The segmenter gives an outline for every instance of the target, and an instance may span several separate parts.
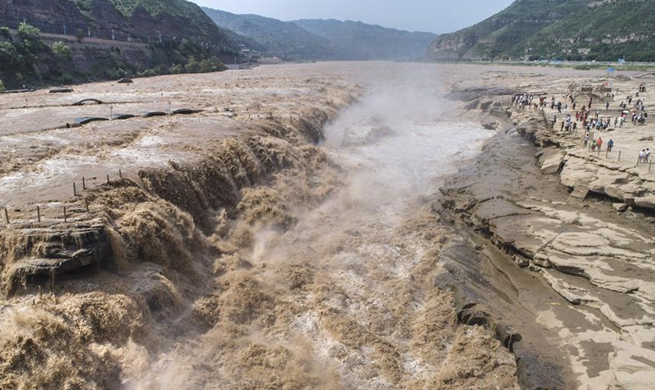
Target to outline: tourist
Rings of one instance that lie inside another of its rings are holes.
[[[610,105],[610,103],[611,102],[607,101],[605,107],[606,110],[608,110]]]
[[[645,157],[645,149],[641,149],[643,150],[639,152],[638,163],[639,164],[643,162]]]
[[[601,148],[603,141],[601,137],[599,136],[597,140],[596,141],[599,152],[601,149]]]
[[[610,139],[607,144],[607,151],[610,152],[611,152],[614,145],[614,143],[613,139]]]
[[[644,157],[644,163],[648,163],[649,161],[650,153],[651,153],[649,149],[650,148],[646,148],[645,154]]]

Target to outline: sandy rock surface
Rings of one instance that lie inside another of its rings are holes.
[[[560,114],[548,107],[543,111],[523,110],[513,107],[510,113],[510,131],[486,148],[506,149],[505,153],[499,152],[483,153],[476,164],[477,168],[464,173],[445,187],[445,194],[461,203],[463,194],[469,205],[460,215],[479,229],[486,231],[497,245],[518,256],[517,263],[539,273],[548,284],[572,305],[568,308],[540,308],[537,320],[553,332],[552,338],[569,352],[574,374],[583,388],[649,388],[655,379],[655,362],[652,348],[655,336],[651,328],[655,320],[655,281],[654,236],[649,209],[653,208],[652,182],[654,177],[647,164],[636,165],[638,150],[648,147],[655,124],[648,121],[643,125],[627,123],[622,127],[611,126],[606,132],[591,131],[590,138],[614,139],[615,146],[611,153],[604,149],[593,152],[582,144],[583,129],[576,133],[561,131],[559,124],[567,113],[575,115],[570,106]],[[646,101],[646,112],[655,97],[655,80],[618,80],[600,76],[583,75],[549,80],[542,76],[534,76],[544,83],[534,83],[515,75],[504,75],[493,85],[514,84],[517,88],[515,93],[535,93],[565,102],[572,85],[611,83],[616,97],[603,97],[596,102],[601,118],[614,118],[624,110],[617,105],[629,94],[633,96],[642,82],[648,90],[638,96]],[[536,160],[532,162],[515,157],[509,144],[522,143],[516,131],[541,148],[535,150]],[[493,95],[494,86],[490,86],[489,99],[507,102],[510,97]],[[473,83],[454,87],[465,90]],[[553,129],[552,117],[559,119]],[[588,98],[577,95],[578,102]],[[605,109],[605,100],[610,102],[609,109]]]

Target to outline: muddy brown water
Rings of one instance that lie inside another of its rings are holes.
[[[237,112],[210,109],[196,117],[115,123],[92,128],[104,137],[98,156],[75,143],[33,155],[47,167],[64,167],[73,160],[75,169],[91,164],[98,172],[130,162],[132,177],[91,193],[95,215],[105,221],[114,253],[113,266],[83,271],[44,283],[41,292],[32,284],[0,303],[0,388],[253,389],[435,389],[551,387],[570,384],[564,353],[559,356],[533,320],[544,305],[559,311],[562,301],[531,275],[512,269],[503,254],[490,247],[480,252],[463,226],[453,226],[436,206],[446,177],[473,163],[484,141],[494,134],[456,109],[458,103],[443,99],[447,87],[437,66],[413,64],[324,64],[260,70],[225,80],[213,79],[210,90],[202,89],[201,103],[232,102]],[[452,285],[467,286],[499,321],[515,326],[522,339],[504,347],[492,328],[459,324]],[[5,182],[37,172],[56,185],[73,169],[45,170],[31,162],[12,160],[16,173],[6,164]],[[139,94],[146,100],[164,89],[198,81],[182,78],[158,78]],[[25,140],[43,139],[45,117],[38,117]],[[3,236],[3,250],[24,244],[19,231]],[[286,119],[270,122],[252,116],[268,109]],[[356,82],[366,85],[366,93],[347,110],[348,96],[357,96]],[[83,146],[96,135],[86,128],[64,137],[83,137]],[[268,78],[287,77],[274,91],[267,90]],[[28,149],[20,134],[9,135],[18,150]],[[104,92],[113,99],[130,98],[129,92]],[[41,187],[34,200],[55,196]],[[316,138],[320,130],[326,138],[316,146],[307,141]],[[463,246],[447,259],[449,251],[459,242]],[[217,90],[230,83],[233,94]],[[177,96],[178,101],[195,102],[191,97]],[[456,262],[466,273],[449,267]],[[257,97],[265,109],[251,102]],[[22,110],[11,108],[11,118]],[[7,195],[12,203],[22,198]]]

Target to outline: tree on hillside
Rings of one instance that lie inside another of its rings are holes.
[[[72,51],[69,46],[67,46],[64,42],[60,41],[56,41],[58,42],[53,43],[51,47],[52,51],[55,55],[61,59],[68,59],[72,58]]]
[[[85,38],[85,34],[83,30],[78,28],[75,33],[76,38],[78,42],[83,42],[81,41]]]
[[[4,39],[8,41],[12,41],[13,39],[9,28],[7,27],[3,27],[1,28],[0,29],[0,36]]]
[[[9,72],[15,69],[21,63],[21,59],[19,54],[16,48],[12,43],[8,42],[0,42],[0,72]]]
[[[39,29],[24,22],[20,24],[18,28],[18,32],[19,36],[23,39],[36,39],[40,33]]]

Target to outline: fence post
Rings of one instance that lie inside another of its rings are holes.
[[[649,166],[648,171],[650,174],[651,171],[652,161],[649,161]]]
[[[37,218],[38,222],[41,222],[40,208],[37,204],[36,211],[37,209]]]
[[[122,172],[119,168],[119,176],[122,180],[122,177],[123,179]]]
[[[74,196],[77,196],[76,189],[76,184],[77,183],[73,182],[73,188]]]
[[[89,212],[89,208],[88,199],[86,198],[84,198],[85,206],[87,212]]]
[[[64,218],[64,222],[67,222],[67,215],[66,206],[63,206],[63,212]]]
[[[107,182],[107,184],[110,184],[110,181],[108,173],[106,176]]]
[[[8,211],[6,207],[4,209],[5,218],[8,225],[10,222]]]
[[[83,190],[86,190],[85,179],[85,177],[82,177]]]
[[[621,160],[621,153],[623,152],[619,151],[618,156],[618,162],[622,161]]]

